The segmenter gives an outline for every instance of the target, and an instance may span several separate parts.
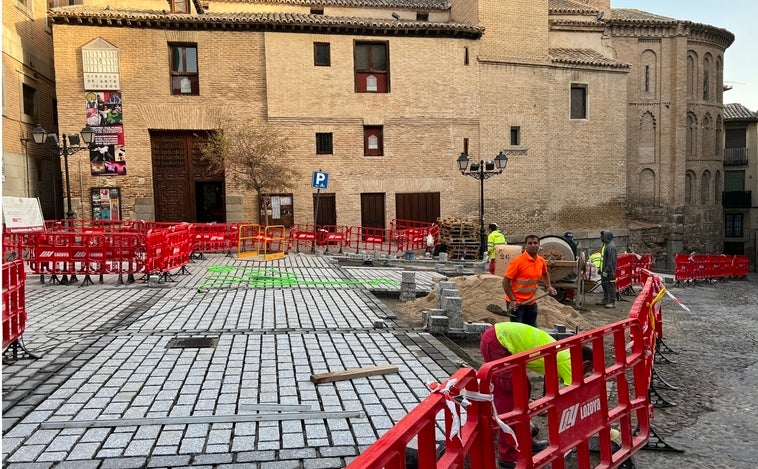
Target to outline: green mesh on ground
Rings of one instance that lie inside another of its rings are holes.
[[[216,288],[252,287],[256,288],[265,287],[290,287],[313,286],[350,286],[354,285],[377,286],[385,285],[395,287],[399,286],[397,281],[381,277],[369,280],[312,280],[300,279],[295,272],[279,269],[269,268],[255,269],[220,265],[209,267],[205,282],[196,287],[198,291]]]

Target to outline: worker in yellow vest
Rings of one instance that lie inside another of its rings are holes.
[[[495,258],[496,246],[501,245],[507,245],[507,240],[504,234],[498,229],[498,225],[495,223],[490,223],[488,227],[489,231],[488,238],[488,253],[490,260],[489,268],[489,272],[494,275],[495,269]]]

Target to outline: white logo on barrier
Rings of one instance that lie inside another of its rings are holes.
[[[561,416],[561,419],[558,432],[561,433],[571,427],[575,425],[576,421],[579,404],[576,404],[564,410]]]
[[[577,420],[577,414],[579,414],[580,419],[584,419],[601,410],[601,403],[599,397],[592,400],[582,403],[580,408],[580,404],[576,404],[564,410],[561,416],[561,419],[559,427],[559,434],[575,425]]]

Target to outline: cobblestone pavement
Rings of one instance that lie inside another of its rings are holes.
[[[23,358],[3,365],[3,466],[10,468],[34,467],[118,468],[159,467],[336,468],[343,467],[427,396],[426,382],[444,380],[459,368],[460,359],[431,335],[405,327],[371,291],[399,291],[402,268],[342,268],[326,257],[296,255],[263,264],[218,255],[190,264],[185,275],[173,275],[173,282],[119,284],[117,276],[106,277],[104,284],[64,286],[39,283],[39,276],[28,276],[26,302],[29,317],[23,343],[38,359]],[[398,373],[320,384],[312,383],[310,375],[386,364],[398,365]],[[215,348],[167,348],[175,338],[215,338]],[[417,274],[417,288],[430,290],[432,272]],[[94,420],[112,420],[108,426],[92,426]],[[295,420],[277,420],[282,410]]]
[[[257,469],[340,468],[392,426],[428,394],[425,382],[444,380],[457,369],[461,360],[436,338],[405,326],[374,293],[398,292],[402,269],[390,267],[339,267],[326,257],[298,255],[265,264],[241,261],[218,255],[190,264],[188,275],[175,275],[172,281],[148,287],[142,280],[125,286],[106,276],[104,285],[76,286],[41,285],[37,276],[27,279],[27,309],[30,313],[24,343],[40,359],[23,359],[3,365],[3,468],[243,467]],[[699,468],[757,468],[758,452],[755,442],[758,365],[757,330],[758,294],[754,279],[669,288],[692,312],[683,311],[671,301],[664,302],[664,341],[679,354],[663,354],[675,363],[656,363],[657,373],[678,390],[657,387],[662,398],[678,405],[655,410],[653,424],[662,442],[685,452],[641,451],[634,457],[638,468],[698,467]],[[386,364],[398,365],[399,373],[316,385],[309,380],[312,374]],[[305,419],[273,421],[268,403],[280,407],[305,405],[319,414]],[[216,348],[166,348],[172,338],[217,338]],[[416,280],[419,291],[430,291],[437,273],[417,271]],[[247,420],[177,423],[190,416],[211,418],[241,416]],[[89,427],[91,419],[120,419],[120,423],[105,427]],[[159,419],[143,425],[135,424],[146,417]],[[259,411],[269,418],[251,419]]]
[[[673,390],[659,384],[655,388],[664,400],[677,406],[655,409],[653,424],[662,441],[684,453],[657,451],[641,451],[634,458],[638,468],[703,468],[750,469],[758,467],[758,448],[756,434],[758,427],[758,278],[752,274],[747,281],[729,281],[685,287],[669,287],[672,293],[691,309],[691,313],[684,311],[671,301],[665,300],[663,319],[664,343],[678,354],[664,353],[673,363],[659,362],[654,364],[654,369],[668,383],[679,389]]]

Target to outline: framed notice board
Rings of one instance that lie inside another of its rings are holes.
[[[92,220],[121,220],[121,203],[120,188],[109,188],[104,187],[100,188],[91,188]]]

